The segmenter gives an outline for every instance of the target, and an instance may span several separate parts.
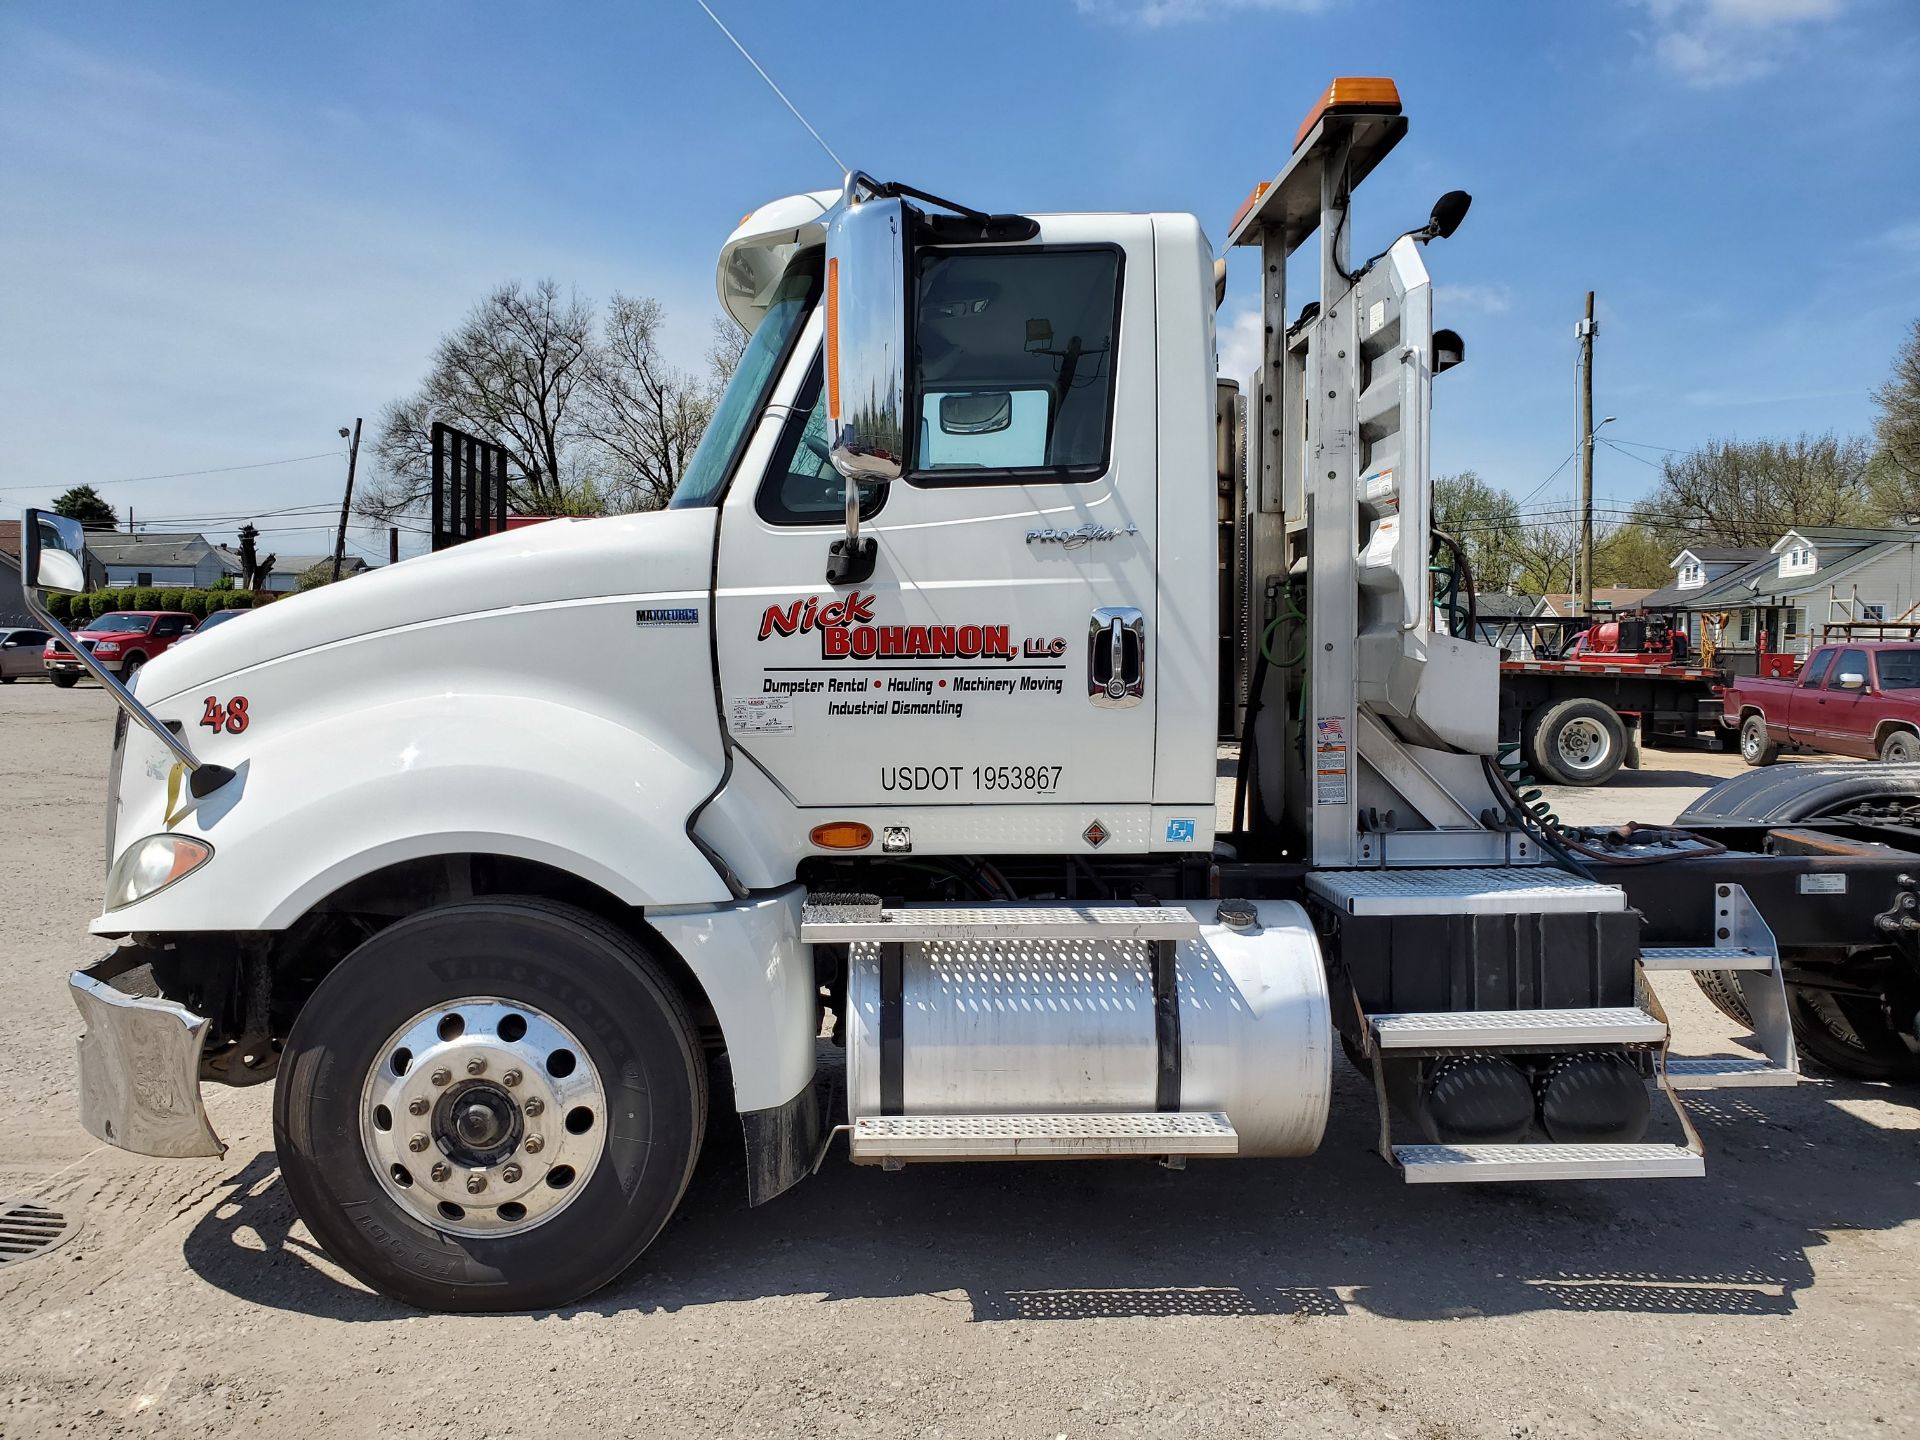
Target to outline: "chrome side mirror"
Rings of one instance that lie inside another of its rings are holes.
[[[848,177],[845,197],[827,232],[825,366],[829,424],[829,459],[846,484],[846,538],[831,547],[827,579],[837,585],[860,583],[872,574],[875,549],[873,540],[859,537],[859,485],[891,483],[904,473],[911,429],[907,399],[909,207],[899,197],[880,198],[870,194],[871,181],[856,172]]]
[[[29,509],[23,516],[22,529],[21,574],[23,589],[71,594],[87,590],[85,531],[78,520]]]
[[[1838,677],[1838,684],[1841,689],[1852,690],[1859,690],[1865,687],[1865,676],[1856,672],[1845,672]]]
[[[24,602],[39,624],[91,673],[124,712],[162,744],[186,773],[189,795],[198,800],[235,777],[229,768],[200,762],[186,743],[132,694],[116,675],[102,667],[89,648],[81,643],[46,607],[41,592],[80,593],[87,589],[87,554],[84,530],[78,521],[29,508],[22,517],[21,573]]]

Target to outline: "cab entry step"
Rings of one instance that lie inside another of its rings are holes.
[[[857,906],[808,902],[802,911],[801,938],[805,943],[916,942],[993,939],[1024,940],[1118,939],[1172,941],[1194,938],[1200,934],[1199,922],[1185,908],[1117,905],[1013,904],[960,907],[935,905]]]
[[[1382,1050],[1438,1050],[1514,1046],[1574,1046],[1657,1043],[1667,1038],[1667,1026],[1653,1015],[1635,1007],[1440,1012],[1372,1015],[1371,1020],[1376,1042]]]
[[[1394,1145],[1392,1154],[1403,1170],[1406,1183],[1456,1183],[1555,1180],[1659,1178],[1695,1178],[1705,1175],[1704,1156],[1683,1146],[1656,1144],[1534,1144],[1436,1145]]]
[[[1154,1112],[997,1115],[939,1115],[867,1116],[852,1121],[849,1152],[854,1160],[914,1160],[1057,1159],[1116,1156],[1231,1156],[1238,1153],[1238,1135],[1224,1113],[1216,1112],[1152,1113]]]

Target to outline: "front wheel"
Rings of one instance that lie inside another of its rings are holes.
[[[1748,715],[1742,722],[1740,730],[1740,746],[1742,758],[1747,765],[1755,767],[1770,765],[1777,760],[1780,750],[1779,744],[1770,740],[1765,717],[1757,713]]]
[[[1912,763],[1920,760],[1920,736],[1910,731],[1897,730],[1888,734],[1879,749],[1879,757],[1883,762],[1898,763]]]
[[[657,963],[629,936],[586,912],[534,898],[498,898],[446,906],[400,921],[361,945],[321,982],[289,1034],[276,1081],[274,1132],[282,1170],[296,1209],[326,1251],[359,1280],[388,1296],[422,1308],[452,1311],[543,1310],[576,1301],[620,1275],[661,1231],[687,1188],[705,1126],[706,1078],[697,1031],[683,999]]]
[[[49,677],[53,685],[59,688],[73,688],[77,683],[78,677],[71,674],[51,674]]]

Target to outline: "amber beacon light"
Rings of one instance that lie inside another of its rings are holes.
[[[1293,149],[1298,149],[1321,119],[1337,112],[1400,115],[1402,107],[1395,81],[1384,77],[1340,77],[1333,81],[1304,119],[1296,134]]]

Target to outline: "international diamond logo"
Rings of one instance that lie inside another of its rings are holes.
[[[1110,836],[1110,831],[1096,818],[1083,832],[1083,837],[1090,846],[1097,849],[1106,843]]]

